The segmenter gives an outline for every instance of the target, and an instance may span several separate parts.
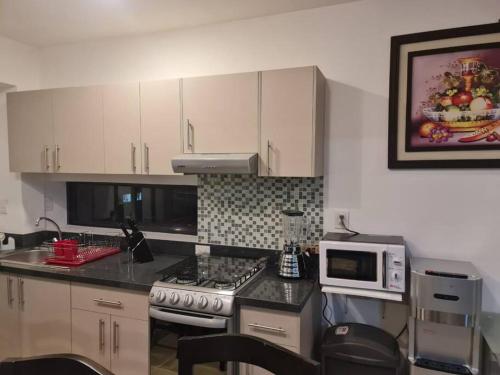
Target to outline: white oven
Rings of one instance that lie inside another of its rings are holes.
[[[328,233],[320,243],[320,282],[325,292],[383,298],[394,300],[402,300],[402,295],[406,290],[406,254],[404,240],[400,237],[394,236],[348,235],[341,233]]]

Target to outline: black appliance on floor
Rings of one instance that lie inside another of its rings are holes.
[[[322,375],[401,375],[406,373],[406,366],[404,357],[400,353],[398,342],[395,338],[386,332],[378,328],[364,324],[352,323],[347,323],[334,326],[326,330],[323,340],[321,350]]]

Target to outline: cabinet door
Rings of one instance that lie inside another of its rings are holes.
[[[260,174],[264,176],[277,176],[310,177],[322,174],[322,163],[323,113],[324,89],[323,80],[316,86],[316,78],[323,78],[315,67],[298,68],[262,72],[261,95],[261,134],[260,145],[261,165]]]
[[[76,309],[72,309],[72,353],[82,355],[96,362],[109,369],[111,368],[110,359],[110,337],[111,333],[110,328],[110,314],[99,313]]]
[[[54,133],[56,149],[55,171],[63,173],[104,173],[104,146],[103,123],[103,114],[101,88],[96,87],[81,87],[77,88],[52,89],[53,96]]]
[[[258,152],[258,73],[248,73],[207,77],[187,78],[182,80],[183,114],[183,128],[184,152],[191,153],[249,153]]]
[[[15,283],[16,279],[11,275],[2,273],[0,276],[0,360],[10,357],[16,357],[20,356],[19,323],[18,299],[16,297],[16,288]]]
[[[18,278],[18,297],[20,301],[20,319],[22,356],[32,356],[71,352],[71,321],[70,298],[70,283],[63,281],[53,281],[46,279],[22,276]]]
[[[259,367],[244,363],[240,364],[240,375],[272,375],[272,373],[260,367]]]
[[[106,174],[130,174],[141,173],[140,136],[140,109],[139,86],[138,82],[130,84],[126,84],[107,86],[102,87],[104,135],[105,167]]]
[[[165,81],[141,82],[140,86],[141,120],[141,135],[143,144],[141,150],[143,158],[143,173],[157,175],[170,175],[174,174],[172,168],[171,159],[182,152],[181,132],[180,121],[180,80],[167,80]]]
[[[150,369],[149,360],[149,323],[145,321],[121,317],[111,316],[111,371],[118,375],[125,375],[148,374]]]
[[[53,166],[52,153],[54,142],[53,134],[52,99],[50,91],[31,91],[7,93],[8,128],[10,167],[10,172],[51,172]]]

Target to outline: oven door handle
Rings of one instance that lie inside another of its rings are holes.
[[[181,324],[208,328],[223,329],[227,327],[227,319],[219,318],[203,318],[203,317],[187,315],[183,314],[179,314],[172,312],[163,311],[153,307],[150,307],[149,311],[150,317],[162,321]]]

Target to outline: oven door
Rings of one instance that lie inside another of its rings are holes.
[[[386,263],[385,256],[386,252],[383,246],[371,244],[361,244],[341,243],[329,244],[322,244],[320,265],[320,273],[321,283],[324,285],[345,287],[367,289],[382,290],[386,288]]]
[[[155,306],[150,306],[151,332],[151,356],[150,360],[151,364],[151,375],[178,375],[177,342],[178,338],[188,336],[196,336],[223,333],[233,333],[233,319],[229,317],[214,316],[183,311],[163,308]],[[202,364],[194,366],[194,375],[233,375],[233,370],[234,366],[230,363],[221,362],[223,363],[212,363]]]

